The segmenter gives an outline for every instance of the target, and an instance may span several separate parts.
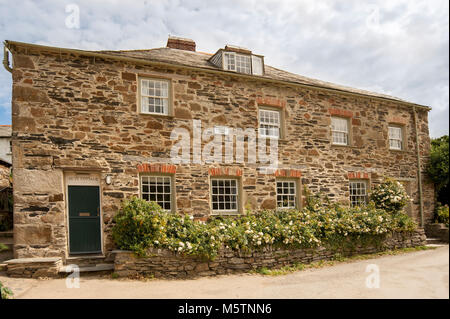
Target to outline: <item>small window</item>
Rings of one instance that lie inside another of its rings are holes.
[[[297,199],[296,180],[277,180],[277,209],[297,209]]]
[[[250,56],[236,54],[236,71],[242,73],[251,74],[251,60]]]
[[[169,115],[169,81],[161,80],[141,79],[140,86],[141,84],[141,113],[152,114],[156,114]]]
[[[227,52],[223,54],[224,60],[223,59],[224,64],[224,69],[226,70],[235,71],[236,69],[235,57],[235,53],[233,52]]]
[[[403,138],[402,129],[401,127],[393,126],[389,126],[389,143],[390,149],[397,150],[402,150],[403,148]]]
[[[251,57],[246,55],[237,54],[233,52],[225,52],[223,56],[224,66],[224,70],[235,71],[241,73],[251,74]]]
[[[141,193],[142,199],[149,201],[154,201],[165,210],[171,211],[173,207],[172,206],[172,184],[170,176],[146,176],[141,176]]]
[[[280,111],[271,110],[263,109],[259,109],[259,130],[260,136],[264,137],[275,138],[279,138],[281,134],[281,120]]]
[[[349,187],[350,195],[350,202],[352,207],[357,206],[359,206],[367,204],[367,185],[366,181],[350,181]]]
[[[349,133],[348,126],[348,119],[344,118],[336,117],[332,117],[332,144],[339,145],[349,145],[348,140],[348,131]]]
[[[211,180],[211,197],[212,209],[213,213],[221,214],[224,213],[238,213],[238,183],[237,179],[217,179],[215,178]]]
[[[263,75],[263,62],[261,57],[259,57],[252,55],[252,71],[254,75]]]

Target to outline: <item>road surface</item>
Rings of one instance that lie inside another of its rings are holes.
[[[50,279],[46,280],[9,278],[4,274],[0,274],[0,281],[11,288],[15,294],[15,298],[178,298],[197,298],[201,299],[218,298],[407,298],[449,298],[449,245],[432,250],[421,251],[392,256],[387,256],[361,261],[338,264],[334,266],[317,269],[309,269],[281,276],[266,276],[255,274],[233,275],[186,280],[157,280],[141,281],[125,279],[116,279],[89,277],[80,277],[80,288],[66,288],[66,279]],[[377,269],[380,273],[377,281]],[[368,288],[367,283],[374,288]],[[375,288],[379,282],[379,288]]]

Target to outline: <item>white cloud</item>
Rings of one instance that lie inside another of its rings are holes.
[[[194,38],[199,51],[213,52],[228,43],[248,47],[257,53],[265,55],[266,63],[292,72],[333,82],[393,95],[414,102],[431,106],[430,121],[430,131],[432,136],[448,134],[449,40],[448,0],[433,0],[361,1],[357,0],[287,1],[238,0],[220,1],[126,1],[113,0],[93,1],[18,1],[0,0],[0,38],[56,46],[95,50],[108,49],[139,49],[165,46],[168,34]],[[9,122],[10,113],[4,113],[10,106],[10,75],[4,70],[0,75],[0,114],[2,122]],[[76,3],[80,8],[80,29],[67,29],[64,22],[66,18],[65,4]]]

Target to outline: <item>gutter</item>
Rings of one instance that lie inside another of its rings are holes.
[[[6,42],[5,43],[4,50],[3,65],[6,70],[11,73],[12,73],[13,69],[10,67],[9,62],[9,50],[8,50]]]
[[[420,220],[420,224],[423,229],[424,226],[423,203],[423,193],[422,184],[421,163],[420,152],[419,143],[418,122],[417,112],[415,107],[413,107],[414,119],[415,124],[416,142],[417,167],[418,182],[419,188],[419,198]]]
[[[109,59],[146,65],[152,65],[167,68],[175,68],[173,67],[183,68],[189,70],[200,71],[223,75],[228,75],[255,81],[256,80],[285,85],[290,85],[305,88],[323,90],[334,93],[338,92],[338,93],[361,97],[369,98],[377,100],[393,102],[411,107],[418,107],[430,111],[431,107],[405,101],[376,96],[367,95],[362,93],[352,92],[334,88],[330,88],[317,85],[300,83],[291,81],[272,79],[259,76],[249,75],[231,72],[232,71],[217,70],[201,67],[188,66],[186,65],[155,61],[149,61],[136,58],[126,57],[109,54],[93,52],[75,49],[62,48],[33,44],[6,40],[4,43],[7,48],[12,51],[11,46],[15,45],[32,48],[40,50],[45,50],[61,54],[64,53],[81,55],[82,56],[97,57],[103,59]]]

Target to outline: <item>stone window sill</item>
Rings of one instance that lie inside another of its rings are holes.
[[[148,116],[162,118],[174,119],[176,117],[173,115],[155,114],[151,113],[139,113],[139,115],[144,116]]]
[[[388,150],[392,152],[403,153],[409,153],[409,151],[404,149],[400,150],[394,149],[390,149]]]
[[[345,145],[335,144],[331,144],[331,147],[334,148],[350,148],[357,149],[358,147],[350,145]]]

